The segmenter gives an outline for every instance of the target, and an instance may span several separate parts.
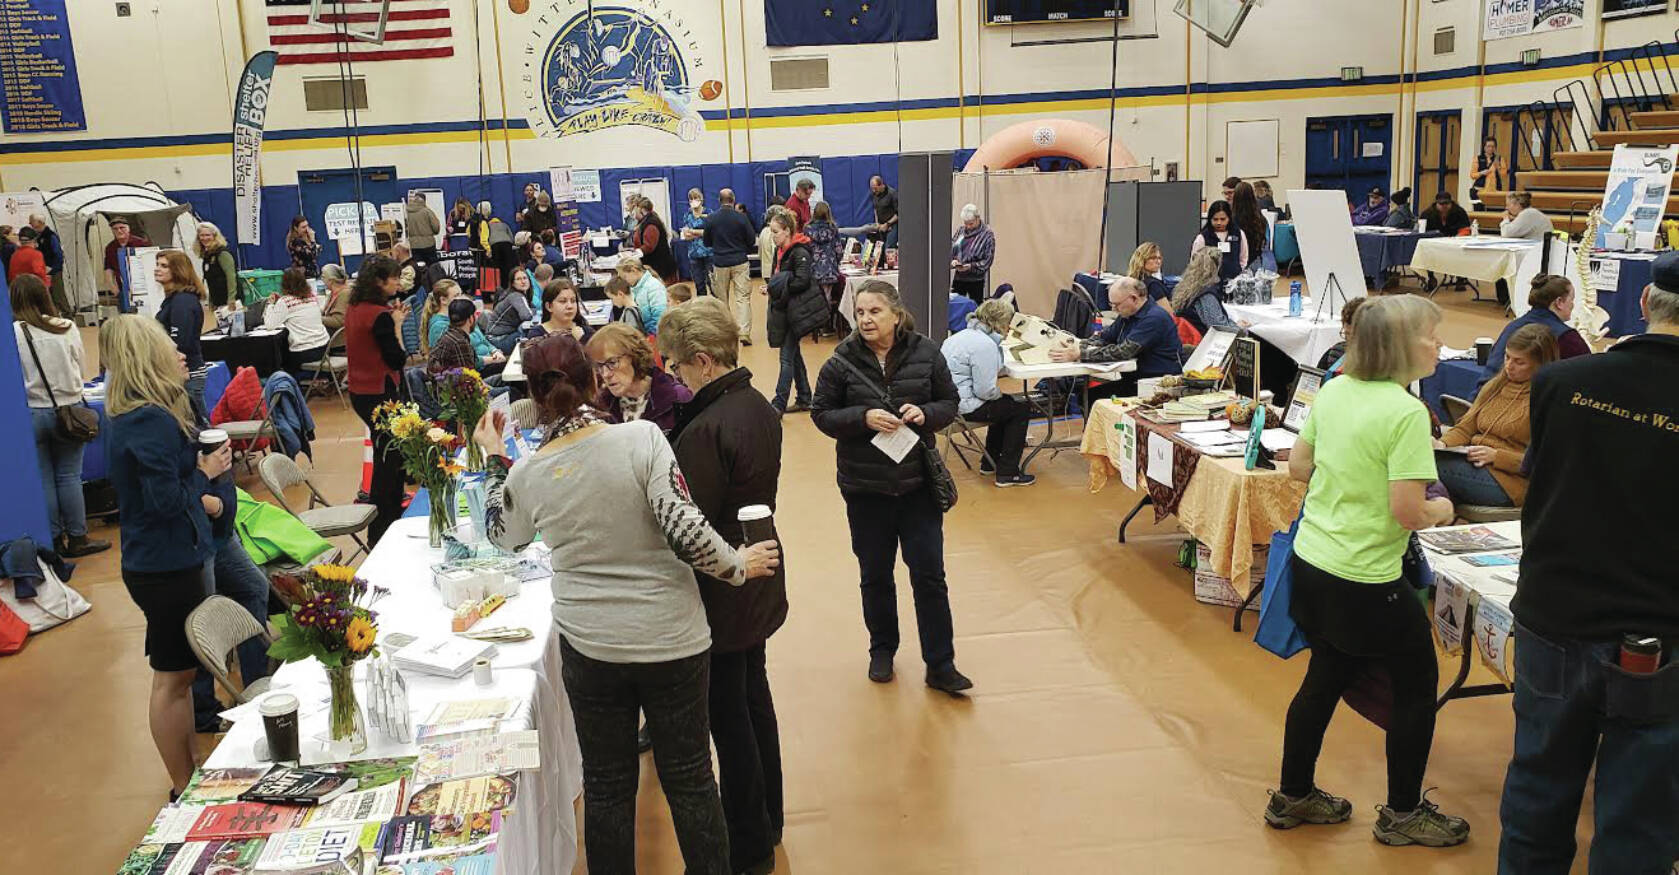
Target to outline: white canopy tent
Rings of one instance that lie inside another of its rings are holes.
[[[196,234],[196,219],[189,206],[176,203],[157,184],[98,183],[56,190],[45,195],[46,217],[60,237],[65,253],[64,284],[67,297],[77,311],[89,310],[97,304],[100,289],[106,286],[104,275],[105,247],[112,238],[108,223],[111,217],[122,216],[129,220],[131,232],[148,240],[155,246],[189,251]]]

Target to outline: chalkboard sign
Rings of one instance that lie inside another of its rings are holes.
[[[1224,385],[1239,394],[1258,401],[1261,389],[1260,368],[1260,350],[1258,340],[1251,338],[1238,338],[1232,346],[1224,366],[1225,380]]]

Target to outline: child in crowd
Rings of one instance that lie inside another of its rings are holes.
[[[641,333],[645,334],[641,313],[632,296],[629,283],[620,276],[613,276],[606,284],[605,288],[612,305],[610,321],[627,323]]]
[[[692,283],[678,283],[667,288],[667,295],[668,307],[672,308],[692,300],[694,295],[694,287]]]

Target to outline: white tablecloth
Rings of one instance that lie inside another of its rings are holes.
[[[1073,362],[1059,363],[1029,364],[1006,362],[1003,368],[1003,376],[1025,381],[1080,376],[1114,379],[1120,374],[1133,372],[1138,368],[1134,359],[1104,365]]]
[[[1494,282],[1500,279],[1515,280],[1529,257],[1537,258],[1539,242],[1493,237],[1451,237],[1420,240],[1410,267],[1417,271],[1428,271],[1480,281]]]
[[[839,305],[841,314],[854,329],[855,327],[855,297],[857,292],[865,283],[878,280],[889,284],[897,288],[899,273],[895,271],[884,271],[875,275],[845,273],[845,284]]]
[[[542,580],[525,583],[521,592],[480,624],[486,628],[523,626],[534,633],[530,641],[496,645],[492,660],[495,684],[479,688],[470,676],[455,680],[406,671],[414,720],[418,724],[439,701],[507,696],[518,698],[525,705],[510,716],[506,728],[536,728],[541,738],[541,769],[521,777],[516,814],[503,830],[497,859],[500,873],[569,873],[575,864],[578,833],[573,802],[582,790],[581,759],[573,719],[561,680],[559,641],[553,622],[550,582]],[[431,566],[442,561],[442,551],[427,547],[426,517],[398,520],[359,570],[362,577],[393,592],[377,605],[381,638],[388,633],[437,634],[449,630],[451,614],[431,582]],[[260,717],[239,720],[206,762],[208,767],[257,766],[253,744],[264,735]],[[316,663],[284,665],[273,682],[300,694],[302,702],[326,699],[326,674]],[[326,761],[318,743],[309,740],[325,731],[325,710],[302,716],[300,733],[305,761]],[[391,744],[373,729],[367,750],[354,760],[415,754],[415,744]]]
[[[1225,308],[1234,319],[1248,322],[1252,333],[1281,349],[1300,365],[1315,367],[1323,354],[1341,339],[1340,313],[1342,301],[1338,296],[1324,305],[1322,314],[1317,312],[1317,304],[1312,298],[1303,299],[1302,317],[1289,317],[1287,299],[1283,298],[1268,305],[1248,305],[1226,304]]]

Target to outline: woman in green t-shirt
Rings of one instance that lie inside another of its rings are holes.
[[[1368,668],[1385,668],[1392,685],[1392,716],[1388,728],[1388,800],[1378,811],[1374,834],[1383,844],[1443,847],[1465,842],[1470,828],[1463,819],[1442,814],[1420,794],[1434,729],[1438,669],[1428,616],[1401,570],[1411,532],[1452,522],[1453,509],[1449,499],[1426,497],[1425,487],[1436,479],[1429,412],[1404,387],[1433,372],[1438,358],[1440,308],[1420,297],[1394,296],[1369,301],[1355,313],[1343,376],[1323,385],[1290,456],[1290,475],[1310,485],[1294,546],[1291,615],[1311,646],[1311,664],[1287,715],[1280,789],[1273,793],[1264,817],[1271,826],[1286,829],[1305,823],[1341,823],[1351,816],[1351,803],[1316,788],[1313,776],[1323,737],[1340,698]]]

